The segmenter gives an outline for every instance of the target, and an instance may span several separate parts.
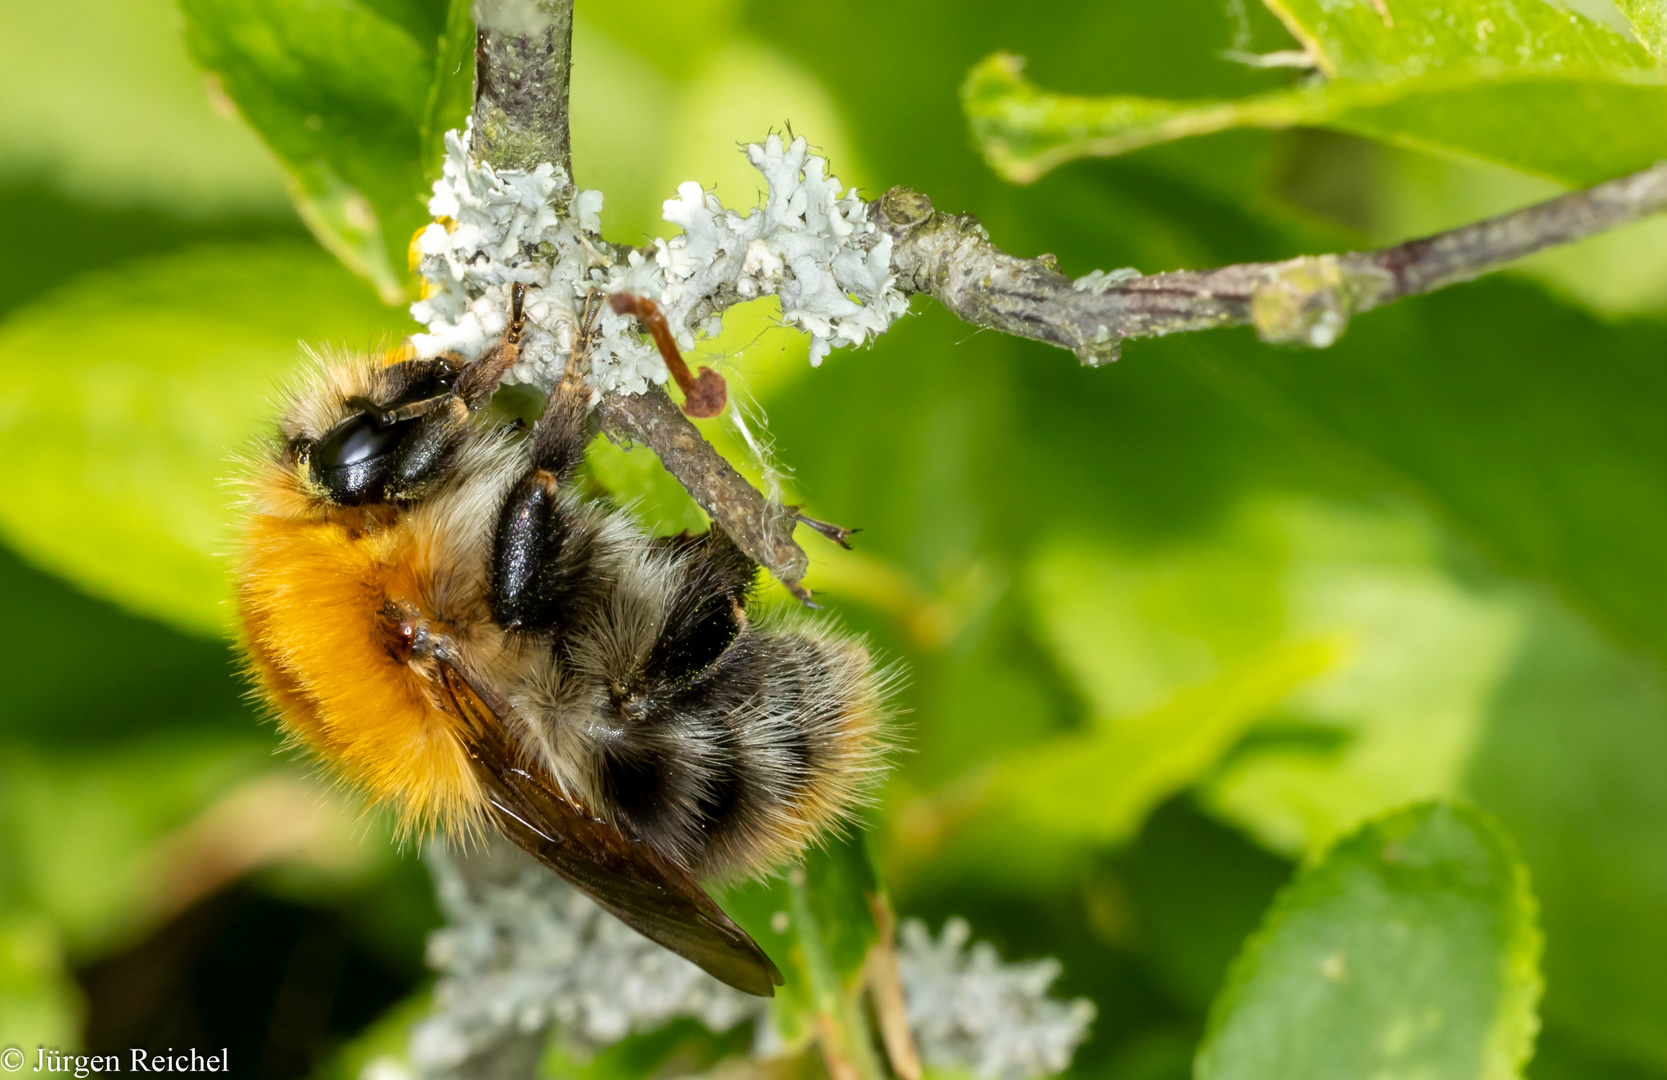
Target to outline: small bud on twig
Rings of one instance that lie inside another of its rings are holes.
[[[630,314],[638,318],[649,331],[671,375],[685,395],[684,412],[691,417],[706,418],[718,416],[727,404],[727,386],[722,377],[709,367],[701,367],[698,379],[693,375],[681,355],[668,322],[656,303],[650,298],[627,293],[615,293],[610,298],[610,305],[615,314]]]

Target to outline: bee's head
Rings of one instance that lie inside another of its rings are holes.
[[[347,374],[355,385],[334,384],[313,400],[302,402],[289,425],[289,452],[303,487],[314,497],[342,507],[387,502],[407,502],[419,499],[444,477],[468,428],[475,402],[469,388],[469,368],[443,358],[430,360],[410,360],[385,366],[363,367]]]

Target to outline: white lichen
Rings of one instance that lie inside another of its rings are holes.
[[[1003,963],[990,943],[978,942],[967,948],[971,930],[963,919],[948,919],[937,941],[918,920],[906,920],[900,928],[898,960],[909,1019],[922,1060],[934,1068],[969,1072],[983,1080],[1032,1080],[1061,1073],[1086,1035],[1096,1010],[1086,998],[1063,1003],[1046,995],[1062,969],[1057,960],[1047,959],[1025,963]]]
[[[522,861],[507,880],[474,890],[449,854],[436,844],[428,856],[447,925],[429,937],[428,963],[439,972],[432,1013],[413,1030],[409,1059],[419,1076],[451,1076],[461,1064],[516,1039],[556,1029],[567,1045],[592,1049],[609,1045],[634,1032],[652,1030],[677,1017],[693,1017],[717,1032],[762,1015],[765,1002],[722,984],[691,963],[638,935],[540,866]]]
[[[478,1073],[484,1062],[502,1061],[552,1037],[583,1054],[609,1046],[634,1032],[651,1031],[678,1017],[692,1017],[718,1032],[755,1020],[754,1056],[779,1055],[785,1040],[770,1024],[768,1001],[742,994],[627,928],[551,873],[499,842],[472,856],[470,874],[439,844],[427,856],[447,924],[429,937],[429,962],[440,974],[429,1015],[413,1028],[405,1057],[382,1056],[367,1064],[360,1080],[431,1080]],[[921,1057],[928,1066],[991,1080],[1034,1080],[1064,1072],[1096,1013],[1091,1002],[1053,1000],[1047,992],[1062,970],[1055,959],[1005,964],[987,942],[971,944],[967,922],[950,918],[937,941],[916,919],[903,922],[896,951],[908,1018]]]
[[[532,170],[500,170],[468,160],[468,131],[446,136],[447,158],[428,207],[437,220],[418,237],[419,267],[429,288],[410,311],[427,329],[411,339],[421,356],[450,352],[472,358],[504,330],[513,283],[528,284],[528,326],[520,361],[507,379],[550,388],[559,379],[586,295],[592,290],[644,294],[659,303],[684,348],[718,329],[717,315],[732,304],[768,295],[779,296],[784,320],[812,334],[811,361],[818,365],[833,347],[858,345],[886,329],[907,307],[890,271],[891,239],[878,232],[855,188],[845,192],[802,137],[787,145],[775,134],[746,151],[769,185],[764,203],[741,216],[695,183],[686,183],[664,204],[666,221],[684,230],[669,240],[657,239],[650,250],[615,249],[599,238],[601,193],[576,190],[561,169],[545,163]],[[668,377],[665,366],[632,317],[616,315],[603,304],[590,357],[592,388],[636,394]]]

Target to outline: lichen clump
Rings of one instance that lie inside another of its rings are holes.
[[[522,358],[508,378],[549,389],[559,379],[588,293],[627,291],[655,299],[685,348],[718,330],[718,318],[727,306],[764,296],[779,296],[784,321],[812,334],[811,361],[816,365],[836,346],[858,345],[886,329],[908,306],[890,270],[891,242],[869,219],[868,204],[852,189],[845,192],[802,137],[788,143],[774,135],[746,150],[768,185],[765,201],[742,216],[692,182],[664,204],[664,218],[684,231],[642,250],[612,246],[599,237],[602,193],[577,189],[561,169],[545,162],[532,170],[498,169],[469,161],[469,132],[447,134],[447,158],[428,207],[437,220],[420,234],[416,246],[427,293],[410,311],[427,329],[411,339],[421,356],[452,352],[471,358],[504,330],[512,284],[530,285]],[[637,393],[668,378],[664,363],[633,320],[601,306],[589,356],[591,385],[595,390]]]
[[[1033,1080],[1063,1072],[1095,1017],[1095,1007],[1088,999],[1061,1001],[1048,996],[1048,990],[1061,973],[1059,961],[1050,958],[1026,963],[1004,963],[989,942],[970,943],[970,928],[963,919],[950,918],[936,941],[918,920],[906,920],[900,928],[899,965],[910,1023],[922,1060],[938,1069],[965,1072],[984,1080]]]

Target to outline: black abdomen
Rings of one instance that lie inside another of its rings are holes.
[[[852,642],[748,628],[701,679],[654,702],[602,749],[605,794],[626,830],[700,872],[721,875],[751,870],[779,861],[852,807],[875,764],[874,730],[879,706],[864,649]]]

